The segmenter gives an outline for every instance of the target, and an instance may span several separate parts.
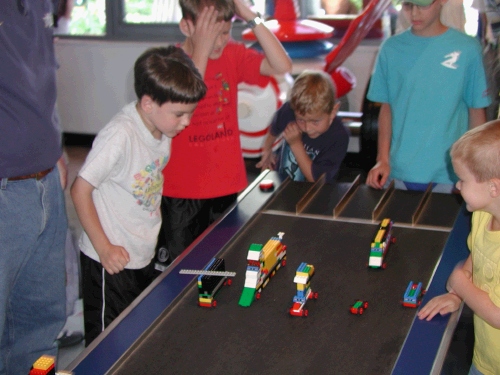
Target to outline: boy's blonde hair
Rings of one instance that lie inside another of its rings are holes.
[[[486,123],[467,132],[452,146],[450,154],[453,161],[458,161],[464,164],[475,177],[477,182],[484,182],[494,178],[500,178],[500,120],[495,120]]]
[[[291,95],[290,104],[293,111],[298,114],[305,115],[308,113],[331,113],[334,109],[336,97],[336,89],[332,79],[327,73],[320,71],[306,70],[299,75],[295,81],[291,91]]]
[[[204,8],[212,6],[219,12],[218,21],[231,21],[235,14],[235,8],[233,0],[179,0],[179,4],[181,8],[182,12],[182,17],[195,23],[198,17]]]

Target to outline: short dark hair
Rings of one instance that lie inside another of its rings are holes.
[[[135,92],[139,100],[145,95],[150,96],[155,103],[161,105],[167,102],[190,103],[196,103],[204,97],[207,89],[202,77],[192,61],[189,57],[181,48],[174,46],[156,47],[148,49],[136,60],[134,68],[134,84]]]
[[[233,0],[179,0],[180,5],[182,13],[182,17],[195,23],[199,15],[204,8],[212,6],[219,12],[218,19],[220,21],[231,21],[235,14],[235,8]]]

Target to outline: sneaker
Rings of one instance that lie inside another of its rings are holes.
[[[66,331],[61,332],[56,341],[59,348],[74,346],[74,345],[78,344],[83,341],[84,337],[82,332],[74,332],[68,331],[64,330]]]

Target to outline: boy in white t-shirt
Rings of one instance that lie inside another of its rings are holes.
[[[171,46],[149,49],[138,58],[134,67],[134,86],[138,100],[127,105],[98,133],[92,148],[71,189],[71,195],[84,230],[80,241],[84,310],[85,338],[87,346],[149,285],[156,275],[153,261],[156,242],[161,223],[160,205],[163,182],[162,171],[169,159],[171,139],[188,126],[197,102],[206,94],[206,87],[201,76],[188,56],[178,47]]]

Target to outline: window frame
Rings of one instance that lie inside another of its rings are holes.
[[[184,40],[185,37],[180,30],[178,23],[161,23],[139,24],[133,24],[124,22],[125,14],[125,8],[124,1],[120,0],[105,0],[106,31],[104,35],[58,35],[59,38],[88,39],[124,41],[137,41],[154,42],[158,41],[167,42],[178,42]],[[241,34],[243,30],[247,28],[246,24],[239,21],[233,22],[232,33],[233,39],[242,40]]]

